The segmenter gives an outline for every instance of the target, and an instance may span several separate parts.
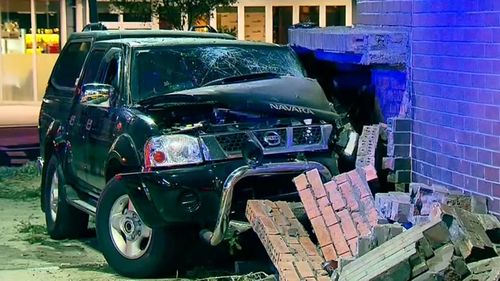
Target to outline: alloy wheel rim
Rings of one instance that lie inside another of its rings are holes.
[[[114,203],[111,209],[109,217],[109,227],[111,239],[115,247],[121,255],[128,259],[137,259],[143,256],[147,251],[151,242],[152,233],[152,229],[144,224],[137,213],[128,195],[121,195]]]
[[[52,178],[50,188],[50,201],[49,199],[50,207],[50,212],[52,220],[55,222],[57,218],[58,205],[59,197],[58,191],[59,183],[59,179],[56,171],[53,175]]]

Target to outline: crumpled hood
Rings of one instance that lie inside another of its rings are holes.
[[[332,122],[339,118],[338,114],[334,112],[322,89],[315,79],[292,77],[284,77],[237,83],[222,85],[215,85],[171,93],[156,97],[154,102],[168,103],[187,102],[188,100],[192,102],[211,102],[228,108],[233,110],[267,114],[275,116],[302,116],[305,118],[311,118],[315,117],[325,121]]]

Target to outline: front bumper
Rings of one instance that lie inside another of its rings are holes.
[[[278,162],[265,164],[257,167],[250,167],[242,161],[235,160],[222,163],[185,168],[165,170],[150,172],[121,174],[115,177],[109,184],[121,184],[126,187],[137,211],[145,223],[151,227],[181,224],[195,224],[208,227],[199,232],[203,239],[212,245],[217,245],[223,240],[224,234],[230,225],[229,216],[233,199],[233,192],[238,182],[246,177],[255,176],[266,176],[282,174],[299,173],[313,169],[318,169],[321,175],[326,179],[332,178],[328,168],[319,162],[307,161]]]

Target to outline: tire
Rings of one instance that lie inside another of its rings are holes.
[[[70,205],[66,200],[66,194],[64,186],[65,182],[65,178],[60,164],[56,156],[52,156],[49,161],[46,169],[45,180],[43,187],[43,201],[44,206],[47,231],[49,235],[52,239],[58,239],[77,238],[82,236],[87,232],[89,215],[83,212]]]
[[[155,277],[170,273],[174,273],[178,266],[178,252],[180,241],[179,236],[174,235],[173,230],[168,230],[161,228],[150,228],[143,223],[130,200],[124,187],[119,184],[115,184],[106,186],[99,200],[96,219],[96,229],[99,246],[107,262],[115,271],[121,275],[133,278],[142,278]]]

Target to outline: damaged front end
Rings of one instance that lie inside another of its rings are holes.
[[[222,85],[214,85],[157,96],[140,102],[136,108],[156,123],[159,134],[148,138],[144,147],[144,171],[139,173],[126,173],[116,176],[109,184],[122,184],[127,187],[130,198],[144,222],[152,228],[182,224],[194,225],[201,229],[199,236],[212,246],[220,244],[230,227],[239,232],[248,229],[244,213],[247,200],[262,199],[300,201],[297,191],[292,181],[294,177],[306,171],[317,169],[326,181],[338,172],[336,146],[344,126],[342,117],[336,113],[326,99],[320,87],[314,80],[294,77],[273,77],[269,79]],[[353,146],[350,140],[338,143],[345,146]]]
[[[324,179],[330,179],[332,175],[327,167],[320,163],[312,161],[297,161],[295,162],[280,162],[263,164],[256,167],[245,165],[236,168],[227,176],[223,182],[213,181],[214,186],[196,190],[178,184],[188,184],[193,178],[210,177],[204,169],[192,168],[180,173],[165,171],[159,171],[143,173],[126,173],[115,176],[108,184],[108,188],[113,185],[118,184],[125,186],[136,209],[144,223],[151,227],[161,227],[167,225],[194,224],[207,226],[200,231],[201,238],[214,247],[222,242],[225,234],[229,227],[238,228],[242,231],[246,230],[245,225],[238,221],[230,219],[232,208],[234,191],[240,181],[246,178],[256,176],[264,177],[287,174],[294,175],[317,168]],[[220,168],[216,171],[207,172],[216,179],[217,175],[221,175],[224,168]]]

